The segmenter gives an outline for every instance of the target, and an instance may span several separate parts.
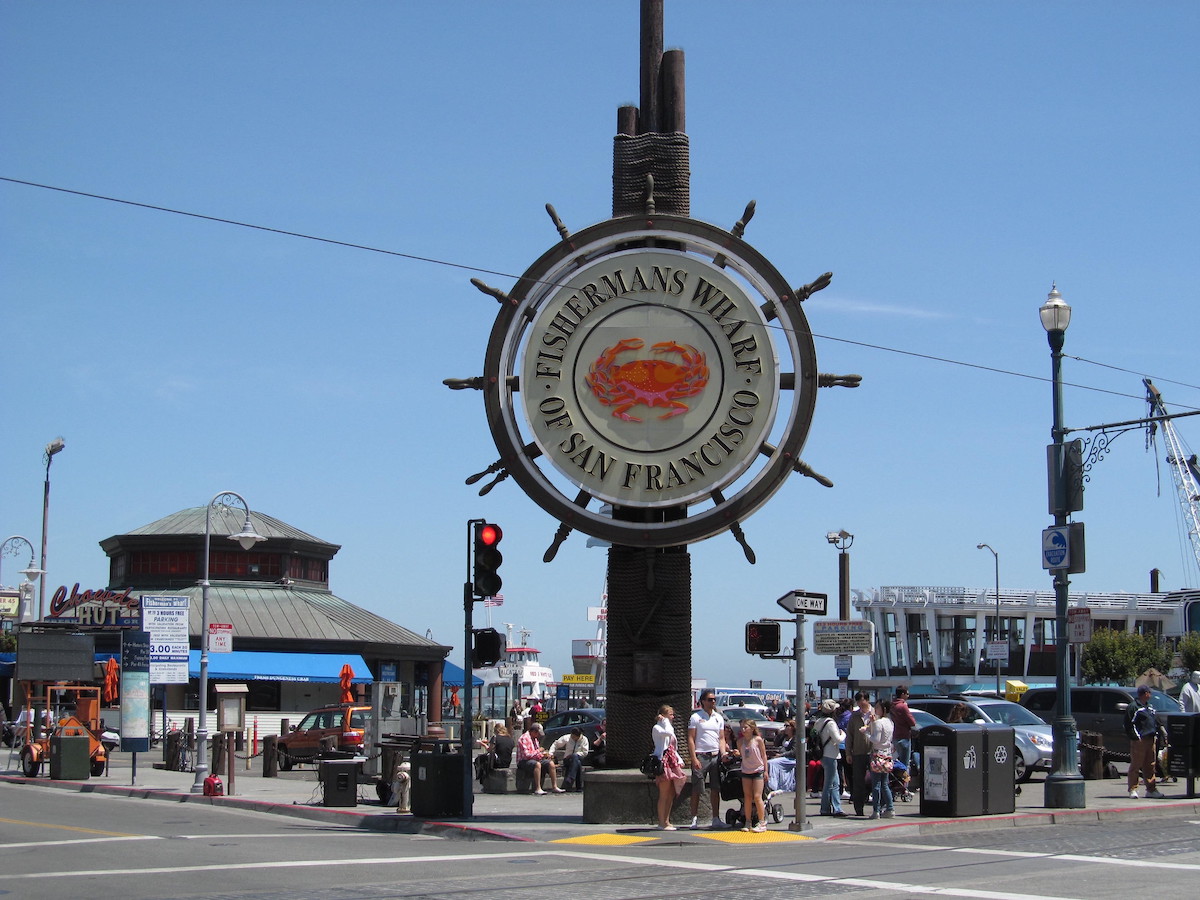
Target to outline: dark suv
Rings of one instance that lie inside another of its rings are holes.
[[[363,749],[366,728],[371,715],[371,707],[351,704],[340,704],[320,708],[307,714],[290,733],[279,738],[277,745],[279,766],[283,770],[290,770],[296,762],[312,761],[320,756],[323,738],[331,738],[332,750],[358,755]]]
[[[1129,742],[1125,734],[1123,721],[1129,705],[1136,703],[1135,688],[1088,686],[1070,687],[1072,714],[1079,732],[1097,732],[1101,734],[1106,751],[1105,756],[1128,760]],[[1026,690],[1021,697],[1020,704],[1051,725],[1057,713],[1057,689],[1053,687],[1037,687]],[[1160,722],[1165,725],[1167,713],[1183,712],[1179,702],[1156,689],[1151,694],[1151,706],[1156,710]]]

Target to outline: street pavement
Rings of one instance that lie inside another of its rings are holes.
[[[230,794],[210,798],[191,791],[195,774],[152,767],[156,753],[141,754],[134,774],[131,754],[118,753],[113,755],[108,774],[82,781],[50,780],[47,767],[34,779],[22,777],[14,757],[0,775],[0,781],[88,793],[102,793],[166,802],[202,803],[295,817],[372,830],[431,835],[463,840],[538,841],[620,845],[647,842],[686,842],[718,836],[707,827],[697,831],[683,827],[667,833],[651,825],[587,825],[582,821],[583,793],[532,795],[478,793],[473,794],[473,817],[418,818],[379,803],[373,785],[361,784],[355,807],[326,807],[316,767],[303,765],[273,778],[263,777],[259,759],[249,772],[240,759]],[[904,834],[922,834],[1103,820],[1132,822],[1161,814],[1166,808],[1200,814],[1200,799],[1187,797],[1186,780],[1159,785],[1166,799],[1150,800],[1128,798],[1124,778],[1085,781],[1086,809],[1047,809],[1044,804],[1044,786],[1040,777],[1023,785],[1013,814],[951,818],[920,815],[920,800],[895,803],[895,819],[876,820],[854,817],[849,802],[842,804],[852,814],[846,818],[817,816],[818,800],[806,800],[808,828],[793,830],[794,794],[778,795],[785,814],[781,823],[769,823],[765,834],[726,829],[720,839],[740,844],[805,839],[831,840],[853,836],[901,839]],[[0,764],[8,753],[0,751]]]

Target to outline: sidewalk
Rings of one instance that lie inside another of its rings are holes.
[[[805,806],[811,829],[792,832],[794,794],[784,794],[775,799],[784,807],[784,820],[759,834],[723,829],[659,831],[648,821],[647,825],[591,825],[582,823],[583,795],[576,792],[543,796],[475,793],[472,819],[421,819],[379,805],[372,785],[360,785],[358,806],[350,808],[325,808],[315,766],[302,766],[273,778],[263,778],[259,764],[252,771],[236,770],[232,796],[211,797],[190,793],[195,774],[152,768],[156,753],[139,755],[135,780],[132,776],[130,755],[117,753],[111,763],[110,774],[83,781],[50,780],[46,774],[27,780],[16,767],[0,773],[0,782],[143,798],[169,802],[200,802],[380,831],[441,836],[459,840],[562,841],[585,844],[679,843],[717,839],[728,842],[749,843],[811,839],[827,840],[866,835],[897,839],[903,835],[1056,824],[1118,817],[1130,821],[1160,815],[1164,809],[1185,810],[1200,815],[1200,799],[1187,799],[1187,781],[1161,784],[1164,800],[1129,799],[1123,778],[1084,782],[1087,807],[1079,810],[1045,809],[1042,777],[1023,785],[1014,814],[955,818],[921,817],[919,801],[897,804],[894,820],[817,817],[818,801],[809,799]]]

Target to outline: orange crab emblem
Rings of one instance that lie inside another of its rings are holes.
[[[592,392],[602,404],[613,407],[612,416],[625,421],[638,422],[643,420],[628,414],[628,410],[637,405],[669,409],[659,419],[667,419],[687,412],[690,408],[680,399],[701,393],[706,386],[709,376],[705,355],[693,347],[670,341],[653,344],[652,351],[657,354],[676,354],[680,362],[660,358],[636,359],[619,365],[615,360],[624,352],[643,348],[643,340],[633,338],[622,340],[605,350],[590,368],[586,381]]]

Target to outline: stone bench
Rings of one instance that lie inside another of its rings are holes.
[[[513,767],[506,769],[495,769],[487,775],[482,785],[482,792],[489,794],[532,794],[535,789],[532,777],[527,773],[519,771]],[[544,789],[552,787],[547,776],[543,773]]]

